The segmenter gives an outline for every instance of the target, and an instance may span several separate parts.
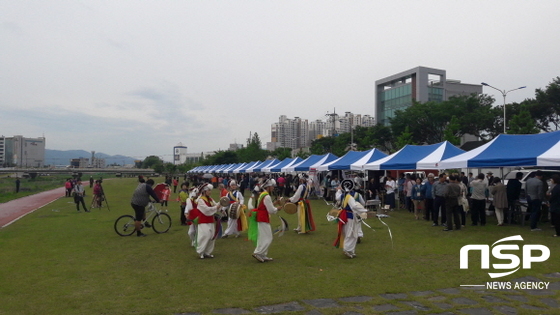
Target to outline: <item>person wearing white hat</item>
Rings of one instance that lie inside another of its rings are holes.
[[[311,206],[308,198],[311,187],[308,182],[306,174],[300,177],[300,183],[296,191],[289,201],[297,204],[297,209],[298,227],[294,230],[300,234],[304,234],[315,230],[315,226],[313,218]]]
[[[216,226],[214,215],[220,210],[221,206],[212,199],[210,195],[212,190],[212,184],[202,184],[199,188],[199,192],[200,196],[197,200],[197,208],[200,212],[198,215],[197,242],[197,246],[196,251],[201,259],[214,257],[212,253],[214,249]]]
[[[355,249],[361,230],[361,222],[358,220],[367,218],[367,209],[359,202],[355,199],[361,198],[359,194],[354,191],[354,183],[350,180],[344,180],[338,188],[337,187],[336,199],[341,205],[341,209],[338,214],[338,236],[334,245],[338,248],[342,242],[343,248],[343,254],[352,259],[356,257]]]
[[[230,235],[235,235],[235,237],[238,237],[243,229],[242,222],[242,218],[241,217],[233,219],[229,214],[227,223],[227,227],[222,238],[226,238]],[[229,198],[230,204],[230,208],[231,210],[231,205],[235,203],[239,203],[240,207],[244,205],[244,198],[241,193],[237,190],[238,188],[237,182],[235,180],[231,180],[228,185],[230,189],[228,193],[225,196]]]
[[[252,255],[255,259],[262,263],[274,260],[268,257],[268,250],[272,242],[273,238],[272,230],[270,224],[270,214],[274,214],[281,209],[275,206],[270,195],[276,186],[276,183],[274,179],[266,179],[260,186],[263,191],[259,196],[257,204],[258,204],[257,208],[251,210],[249,217],[249,239],[257,245]]]
[[[195,221],[198,216],[199,212],[197,208],[198,188],[194,187],[191,191],[188,200],[187,198],[184,214],[187,220],[186,223],[189,227],[188,234],[191,241],[191,245],[196,248],[196,240],[198,224],[198,221]]]

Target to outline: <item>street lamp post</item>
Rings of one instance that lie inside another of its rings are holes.
[[[503,98],[504,122],[504,134],[506,134],[506,95],[510,92],[521,89],[526,88],[526,86],[524,86],[507,91],[505,90],[501,90],[488,84],[484,82],[482,82],[481,85],[490,87],[498,91],[502,94]]]

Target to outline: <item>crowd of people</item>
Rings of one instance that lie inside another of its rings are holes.
[[[401,208],[413,213],[416,219],[432,220],[434,227],[443,226],[443,231],[459,230],[468,224],[468,212],[470,212],[470,226],[485,226],[487,222],[487,211],[495,213],[498,226],[503,226],[525,218],[519,218],[521,205],[520,200],[522,189],[523,172],[517,172],[515,178],[508,180],[507,185],[500,177],[494,177],[492,171],[485,174],[478,174],[475,178],[473,173],[449,174],[442,173],[437,176],[430,172],[425,180],[412,174],[402,174],[397,182],[397,186]],[[560,188],[553,189],[560,179],[554,175],[549,183],[543,180],[543,175],[542,171],[537,171],[527,180],[525,189],[526,195],[527,218],[530,222],[531,231],[541,231],[538,225],[543,204],[548,206],[553,224],[560,227],[555,221],[560,220],[560,196],[556,197],[555,191],[560,192]],[[388,181],[393,188],[392,180],[389,176]],[[559,202],[559,207],[552,203]],[[391,204],[391,199],[385,204]],[[559,229],[555,235],[559,235]]]
[[[486,226],[487,209],[495,213],[498,227],[516,221],[521,191],[522,172],[505,184],[501,178],[494,177],[491,172],[474,177],[472,173],[429,175],[425,178],[405,172],[397,180],[388,171],[381,177],[372,176],[367,182],[361,174],[341,180],[335,173],[312,178],[305,174],[291,175],[278,174],[261,176],[244,174],[237,177],[217,176],[206,178],[201,175],[191,175],[179,186],[177,178],[172,178],[171,184],[164,184],[171,194],[170,185],[180,187],[177,198],[181,225],[187,226],[191,245],[200,259],[212,258],[217,238],[239,237],[244,231],[255,246],[252,256],[259,262],[273,261],[267,254],[273,239],[270,217],[282,210],[285,202],[295,204],[298,224],[294,231],[299,234],[306,234],[315,231],[315,225],[309,199],[313,194],[334,202],[338,210],[330,215],[338,221],[338,235],[333,245],[343,249],[343,254],[350,258],[356,257],[356,245],[363,236],[361,220],[367,217],[366,201],[379,200],[378,212],[395,210],[399,206],[413,214],[415,219],[431,221],[434,227],[442,226],[444,231],[460,230],[466,226],[470,217],[470,226]],[[538,171],[526,184],[527,202],[531,231],[539,231],[538,223],[543,202],[548,200],[553,224],[558,227],[555,236],[560,234],[560,186],[555,185],[560,181],[558,176],[552,177],[550,190],[542,179],[542,174]],[[141,179],[132,199],[132,203],[138,223],[137,236],[144,236],[140,224],[145,215],[144,208],[151,196],[156,202],[164,202],[165,194],[157,196],[152,188],[153,180],[145,181]],[[220,201],[212,200],[211,193],[216,187],[219,191]],[[226,228],[222,229],[222,222],[226,222]]]

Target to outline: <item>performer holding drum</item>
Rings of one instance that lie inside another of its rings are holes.
[[[297,203],[298,227],[293,230],[300,234],[304,234],[315,230],[315,226],[313,218],[311,206],[308,197],[309,193],[311,189],[311,185],[307,181],[307,175],[301,175],[300,179],[300,183],[295,193],[289,200],[289,201],[293,203]]]
[[[274,214],[281,209],[275,206],[270,195],[276,186],[276,183],[274,179],[266,179],[261,186],[264,191],[259,196],[257,204],[258,204],[257,208],[251,210],[249,217],[250,224],[249,225],[249,239],[256,243],[256,247],[252,256],[260,262],[272,261],[274,259],[268,257],[268,251],[273,239],[273,235],[270,223],[270,214]]]
[[[354,183],[350,180],[344,180],[337,189],[336,200],[341,203],[341,209],[338,213],[338,236],[334,244],[335,247],[339,248],[341,242],[343,246],[343,252],[347,257],[352,258],[356,257],[355,250],[356,245],[361,228],[359,218],[363,219],[367,218],[367,209],[360,203],[355,200],[354,196],[357,194],[354,190]]]
[[[230,235],[235,235],[235,238],[239,236],[241,231],[247,230],[247,222],[245,217],[244,208],[244,198],[242,194],[237,190],[238,188],[237,182],[235,180],[231,180],[228,186],[229,186],[230,190],[226,196],[229,199],[227,227],[222,238],[226,238]]]
[[[214,257],[212,254],[214,248],[216,229],[216,222],[214,216],[220,209],[221,205],[216,203],[211,197],[212,185],[210,184],[202,184],[199,188],[199,192],[200,196],[197,201],[197,209],[201,212],[198,216],[197,243],[197,252],[201,259]]]

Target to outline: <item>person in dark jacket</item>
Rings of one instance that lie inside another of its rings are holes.
[[[150,197],[156,200],[159,204],[160,200],[152,188],[155,182],[151,179],[148,179],[145,183],[142,178],[140,181],[139,179],[139,184],[135,190],[131,199],[131,205],[135,212],[135,227],[138,237],[147,236],[141,232],[142,226],[142,222],[145,218],[145,208],[150,202]],[[146,227],[149,227],[146,222]]]
[[[515,209],[517,201],[519,201],[522,185],[520,180],[524,177],[522,172],[517,172],[515,178],[508,181],[507,185],[506,190],[508,205],[508,209],[507,213],[504,213],[505,221],[507,223],[512,223],[512,218],[515,213]]]
[[[554,186],[550,191],[549,196],[549,210],[551,214],[551,220],[556,232],[553,236],[557,238],[560,234],[560,175],[553,175],[551,179]]]

